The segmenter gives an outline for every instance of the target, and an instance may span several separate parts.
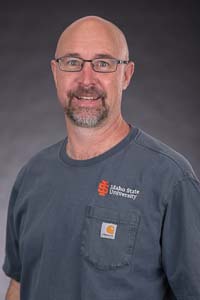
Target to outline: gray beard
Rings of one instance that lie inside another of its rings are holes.
[[[109,107],[104,104],[100,108],[80,107],[73,107],[73,105],[69,104],[69,106],[65,107],[64,112],[65,110],[65,113],[74,124],[80,127],[89,128],[93,128],[98,126],[107,118],[109,110]]]

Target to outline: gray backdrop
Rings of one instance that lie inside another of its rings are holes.
[[[30,157],[43,148],[63,138],[66,134],[63,114],[57,100],[49,63],[54,54],[55,46],[59,35],[66,26],[75,19],[87,15],[97,15],[107,18],[119,25],[126,34],[130,49],[130,56],[136,63],[135,75],[128,90],[124,93],[123,110],[125,119],[165,142],[188,158],[199,177],[200,171],[199,98],[199,90],[200,82],[199,69],[200,65],[199,14],[198,1],[124,1],[119,4],[114,1],[93,1],[80,2],[74,1],[48,1],[48,3],[27,3],[20,2],[4,4],[0,11],[0,64],[1,68],[0,77],[1,86],[0,93],[0,157],[1,161],[0,176],[0,265],[2,265],[4,256],[6,217],[10,191],[17,173],[21,167]],[[0,299],[2,299],[8,283],[6,276],[0,270]]]

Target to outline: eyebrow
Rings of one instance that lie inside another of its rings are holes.
[[[55,58],[56,59],[62,58],[65,57],[69,57],[67,56],[72,57],[80,57],[79,53],[65,53],[65,54]]]
[[[98,53],[100,54],[96,54],[93,59],[98,58],[109,58],[114,59],[116,58],[112,56],[112,55],[104,53]],[[63,55],[58,58],[63,57],[73,57],[82,58],[80,54],[78,53],[67,53]]]
[[[116,57],[111,56],[113,55],[107,54],[98,54],[94,56],[96,57],[94,58],[109,58],[113,59]]]

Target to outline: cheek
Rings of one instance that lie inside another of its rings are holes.
[[[57,90],[60,91],[64,91],[67,87],[68,80],[65,80],[67,79],[63,76],[59,76],[57,82]]]
[[[59,100],[62,103],[60,104],[65,104],[66,98],[69,91],[71,90],[72,84],[71,80],[67,78],[64,76],[59,76],[57,82],[57,93]]]
[[[58,99],[62,106],[65,104],[66,94],[64,87],[60,81],[57,85],[57,95]]]
[[[118,77],[116,77],[114,78],[108,82],[107,87],[108,94],[115,96],[115,98],[118,97],[120,97],[122,93],[122,80]]]

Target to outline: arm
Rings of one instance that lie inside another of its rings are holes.
[[[174,186],[173,192],[169,194],[167,208],[163,227],[162,244],[162,258],[163,266],[173,293],[180,300],[193,300],[200,299],[200,182],[189,177],[185,177]]]
[[[7,291],[5,300],[20,300],[20,283],[19,283],[13,279],[11,279],[9,286]]]
[[[17,217],[15,213],[15,206],[19,192],[19,188],[22,182],[24,172],[24,168],[22,168],[17,177],[11,193],[9,202],[7,219],[6,234],[6,247],[4,263],[2,267],[7,277],[11,279],[8,289],[5,296],[5,300],[20,300],[20,287],[21,267],[21,263],[19,249],[19,231],[20,221]]]

